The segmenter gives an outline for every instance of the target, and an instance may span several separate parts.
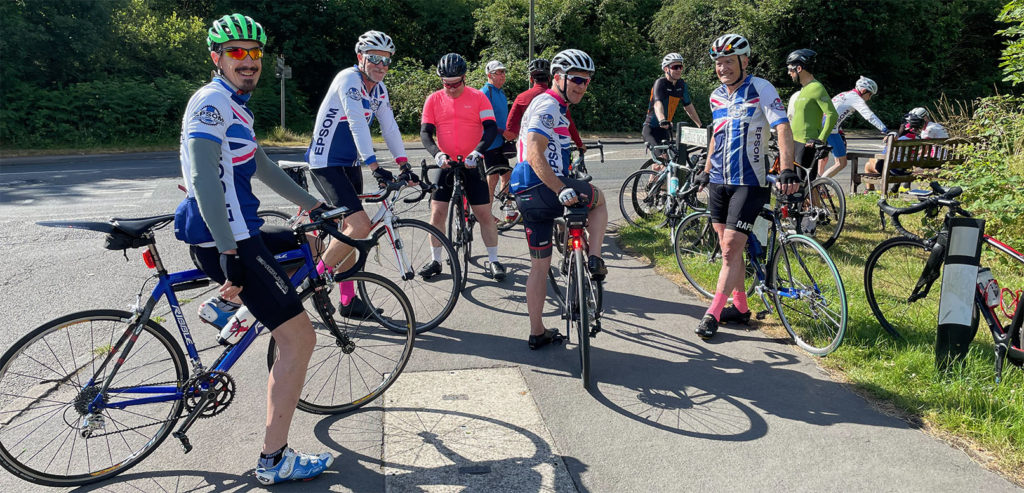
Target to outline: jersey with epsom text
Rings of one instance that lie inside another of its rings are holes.
[[[388,148],[395,159],[407,157],[399,128],[395,120],[387,89],[383,83],[377,83],[368,91],[363,82],[363,76],[357,66],[340,71],[333,80],[327,95],[321,103],[315,123],[312,140],[305,156],[311,168],[322,168],[330,166],[355,166],[361,161],[368,166],[377,161],[370,133],[370,126],[376,116]]]
[[[713,152],[710,157],[712,165],[710,179],[712,183],[732,185],[757,186],[766,187],[766,167],[763,156],[770,137],[770,128],[788,122],[784,107],[775,88],[767,80],[748,75],[741,85],[734,93],[730,94],[724,84],[711,93],[710,100],[713,122]]]
[[[569,161],[568,157],[572,142],[569,130],[569,120],[567,116],[567,103],[554,91],[550,89],[533,99],[523,115],[523,131],[519,136],[517,143],[517,163],[510,178],[510,189],[514,194],[533,187],[542,183],[527,161],[527,140],[531,134],[538,133],[546,137],[547,141],[544,157],[555,174],[560,177],[568,174]]]

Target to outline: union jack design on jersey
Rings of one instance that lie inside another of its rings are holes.
[[[783,104],[775,88],[766,80],[748,75],[739,88],[731,95],[724,84],[711,93],[710,99],[713,121],[713,136],[714,150],[710,157],[712,165],[710,179],[711,183],[766,187],[766,171],[769,164],[764,162],[764,150],[770,137],[770,128],[788,122]]]

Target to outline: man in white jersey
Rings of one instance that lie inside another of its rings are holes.
[[[791,194],[797,190],[799,181],[794,169],[792,132],[783,105],[775,88],[766,80],[746,74],[751,46],[744,37],[736,34],[726,34],[713,41],[710,52],[721,86],[712,92],[710,99],[713,123],[713,136],[709,142],[708,157],[704,171],[696,178],[709,192],[709,208],[712,226],[718,235],[723,261],[712,303],[694,331],[702,338],[707,340],[717,332],[719,322],[748,322],[750,317],[744,286],[745,267],[742,253],[756,216],[771,196],[766,179],[767,171],[763,153],[770,135],[770,127],[776,129],[779,144],[781,171],[777,185],[782,193]],[[724,307],[731,292],[734,306]]]
[[[930,114],[924,107],[916,107],[909,112],[923,119],[925,123],[925,125],[921,133],[921,138],[926,139],[942,139],[949,138],[949,134],[945,127],[931,119]]]
[[[602,282],[608,272],[600,255],[608,219],[608,215],[603,192],[589,183],[567,177],[569,164],[569,151],[572,141],[569,129],[568,105],[579,103],[588,88],[595,70],[593,60],[582,50],[569,49],[559,53],[551,60],[552,87],[534,98],[524,113],[522,130],[517,140],[518,162],[511,175],[510,190],[515,195],[524,223],[531,260],[531,267],[526,285],[527,305],[530,324],[529,348],[539,349],[560,337],[557,329],[546,329],[543,323],[543,312],[547,289],[546,278],[551,262],[553,225],[555,218],[563,215],[563,206],[584,205],[589,209],[587,226],[589,250],[588,267],[595,282]]]
[[[408,161],[399,129],[395,120],[388,92],[382,80],[388,72],[395,49],[392,39],[386,33],[371,30],[361,35],[355,46],[357,64],[337,74],[320,106],[314,126],[313,137],[305,155],[309,164],[314,184],[326,200],[336,206],[347,206],[352,212],[345,218],[343,233],[354,238],[365,238],[371,230],[370,221],[358,197],[363,190],[361,162],[369,167],[379,182],[391,182],[394,178],[391,172],[380,166],[375,153],[370,133],[370,125],[376,117],[389,150],[394,157],[404,178],[414,178]],[[339,282],[339,310],[343,316],[363,317],[369,314],[369,306],[356,296],[353,281]],[[348,256],[354,248],[341,242],[331,242],[323,257],[324,267],[345,270],[356,261]]]
[[[315,342],[313,327],[288,277],[274,259],[260,231],[262,219],[257,216],[259,201],[253,194],[251,180],[255,176],[285,198],[310,211],[314,219],[328,209],[293,182],[258,146],[253,129],[253,115],[246,104],[261,75],[263,48],[267,38],[262,26],[243,14],[231,14],[214,21],[207,38],[211,58],[216,67],[216,77],[192,96],[183,119],[180,155],[187,196],[175,213],[175,236],[191,245],[190,253],[197,266],[212,279],[221,284],[220,293],[224,298],[241,298],[254,316],[270,330],[278,350],[278,359],[271,370],[267,394],[267,414],[263,447],[255,472],[257,479],[264,484],[312,478],[331,466],[334,457],[329,453],[315,455],[298,453],[287,447],[288,433]]]
[[[844,121],[855,112],[859,113],[862,117],[874,126],[883,134],[888,134],[888,127],[871,111],[866,102],[871,100],[878,91],[878,85],[871,79],[860,76],[852,90],[841,93],[831,99],[839,116],[838,120],[826,142],[832,149],[831,153],[835,158],[835,164],[826,170],[825,167],[828,161],[827,156],[819,161],[819,171],[821,176],[830,177],[834,176],[846,166],[847,162],[846,140],[840,129]]]

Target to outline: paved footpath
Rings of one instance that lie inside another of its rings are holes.
[[[581,386],[575,345],[554,346],[531,352],[526,346],[527,326],[524,285],[529,263],[521,227],[501,236],[500,253],[510,272],[505,283],[496,284],[481,275],[482,256],[476,258],[464,297],[444,326],[418,338],[410,365],[384,397],[352,415],[323,417],[297,412],[290,444],[304,450],[331,449],[339,456],[331,470],[312,482],[277,486],[274,491],[491,491],[628,492],[715,490],[870,491],[1010,491],[1016,487],[950,446],[883,413],[817,368],[814,359],[783,340],[770,339],[759,331],[725,328],[710,342],[701,341],[692,331],[706,304],[653,271],[646,261],[622,253],[611,234],[603,252],[609,268],[603,332],[593,341],[592,358],[597,390],[588,394]],[[246,491],[260,487],[249,474],[261,442],[266,372],[263,354],[268,338],[263,337],[233,371],[240,383],[236,403],[218,418],[200,421],[189,434],[196,449],[184,456],[176,442],[169,440],[141,465],[112,480],[88,489],[104,491]],[[134,273],[125,289],[111,285],[124,307],[137,284],[139,263],[113,262],[121,256],[102,251],[97,236],[47,236],[23,219],[43,210],[0,200],[0,224],[39,243],[46,239],[82,263],[77,273],[58,291],[47,278],[38,286],[21,274],[22,267],[3,264],[5,285],[21,294],[0,303],[3,323],[25,331],[13,310],[24,310],[29,301],[67,292],[95,291],[111,273]],[[591,165],[597,185],[612,195],[613,228],[619,220],[615,198],[621,178],[640,163],[638,155],[623,149],[604,166]],[[58,270],[21,240],[11,247],[25,254],[28,264],[56,277]],[[0,471],[0,491],[43,491]],[[554,304],[546,306],[550,327],[560,322]],[[208,334],[196,328],[200,343],[211,347],[214,334]],[[83,294],[82,308],[91,307],[98,293]],[[153,196],[174,199],[161,183]],[[185,266],[184,256],[168,253],[169,260]],[[13,339],[11,334],[1,334],[4,349]]]

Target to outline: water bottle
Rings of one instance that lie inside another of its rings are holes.
[[[669,178],[668,183],[668,193],[670,196],[675,195],[679,185],[679,180],[677,176],[673,173]]]
[[[241,306],[228,321],[225,325],[217,338],[217,342],[222,345],[227,346],[237,343],[253,325],[256,319],[246,306]]]
[[[760,214],[755,218],[752,230],[753,235],[760,241],[761,245],[766,245],[772,222],[765,218]],[[772,213],[770,208],[767,204],[763,206],[763,210]]]
[[[502,208],[506,222],[509,222],[515,219],[515,207],[513,203],[507,202],[502,206]]]

